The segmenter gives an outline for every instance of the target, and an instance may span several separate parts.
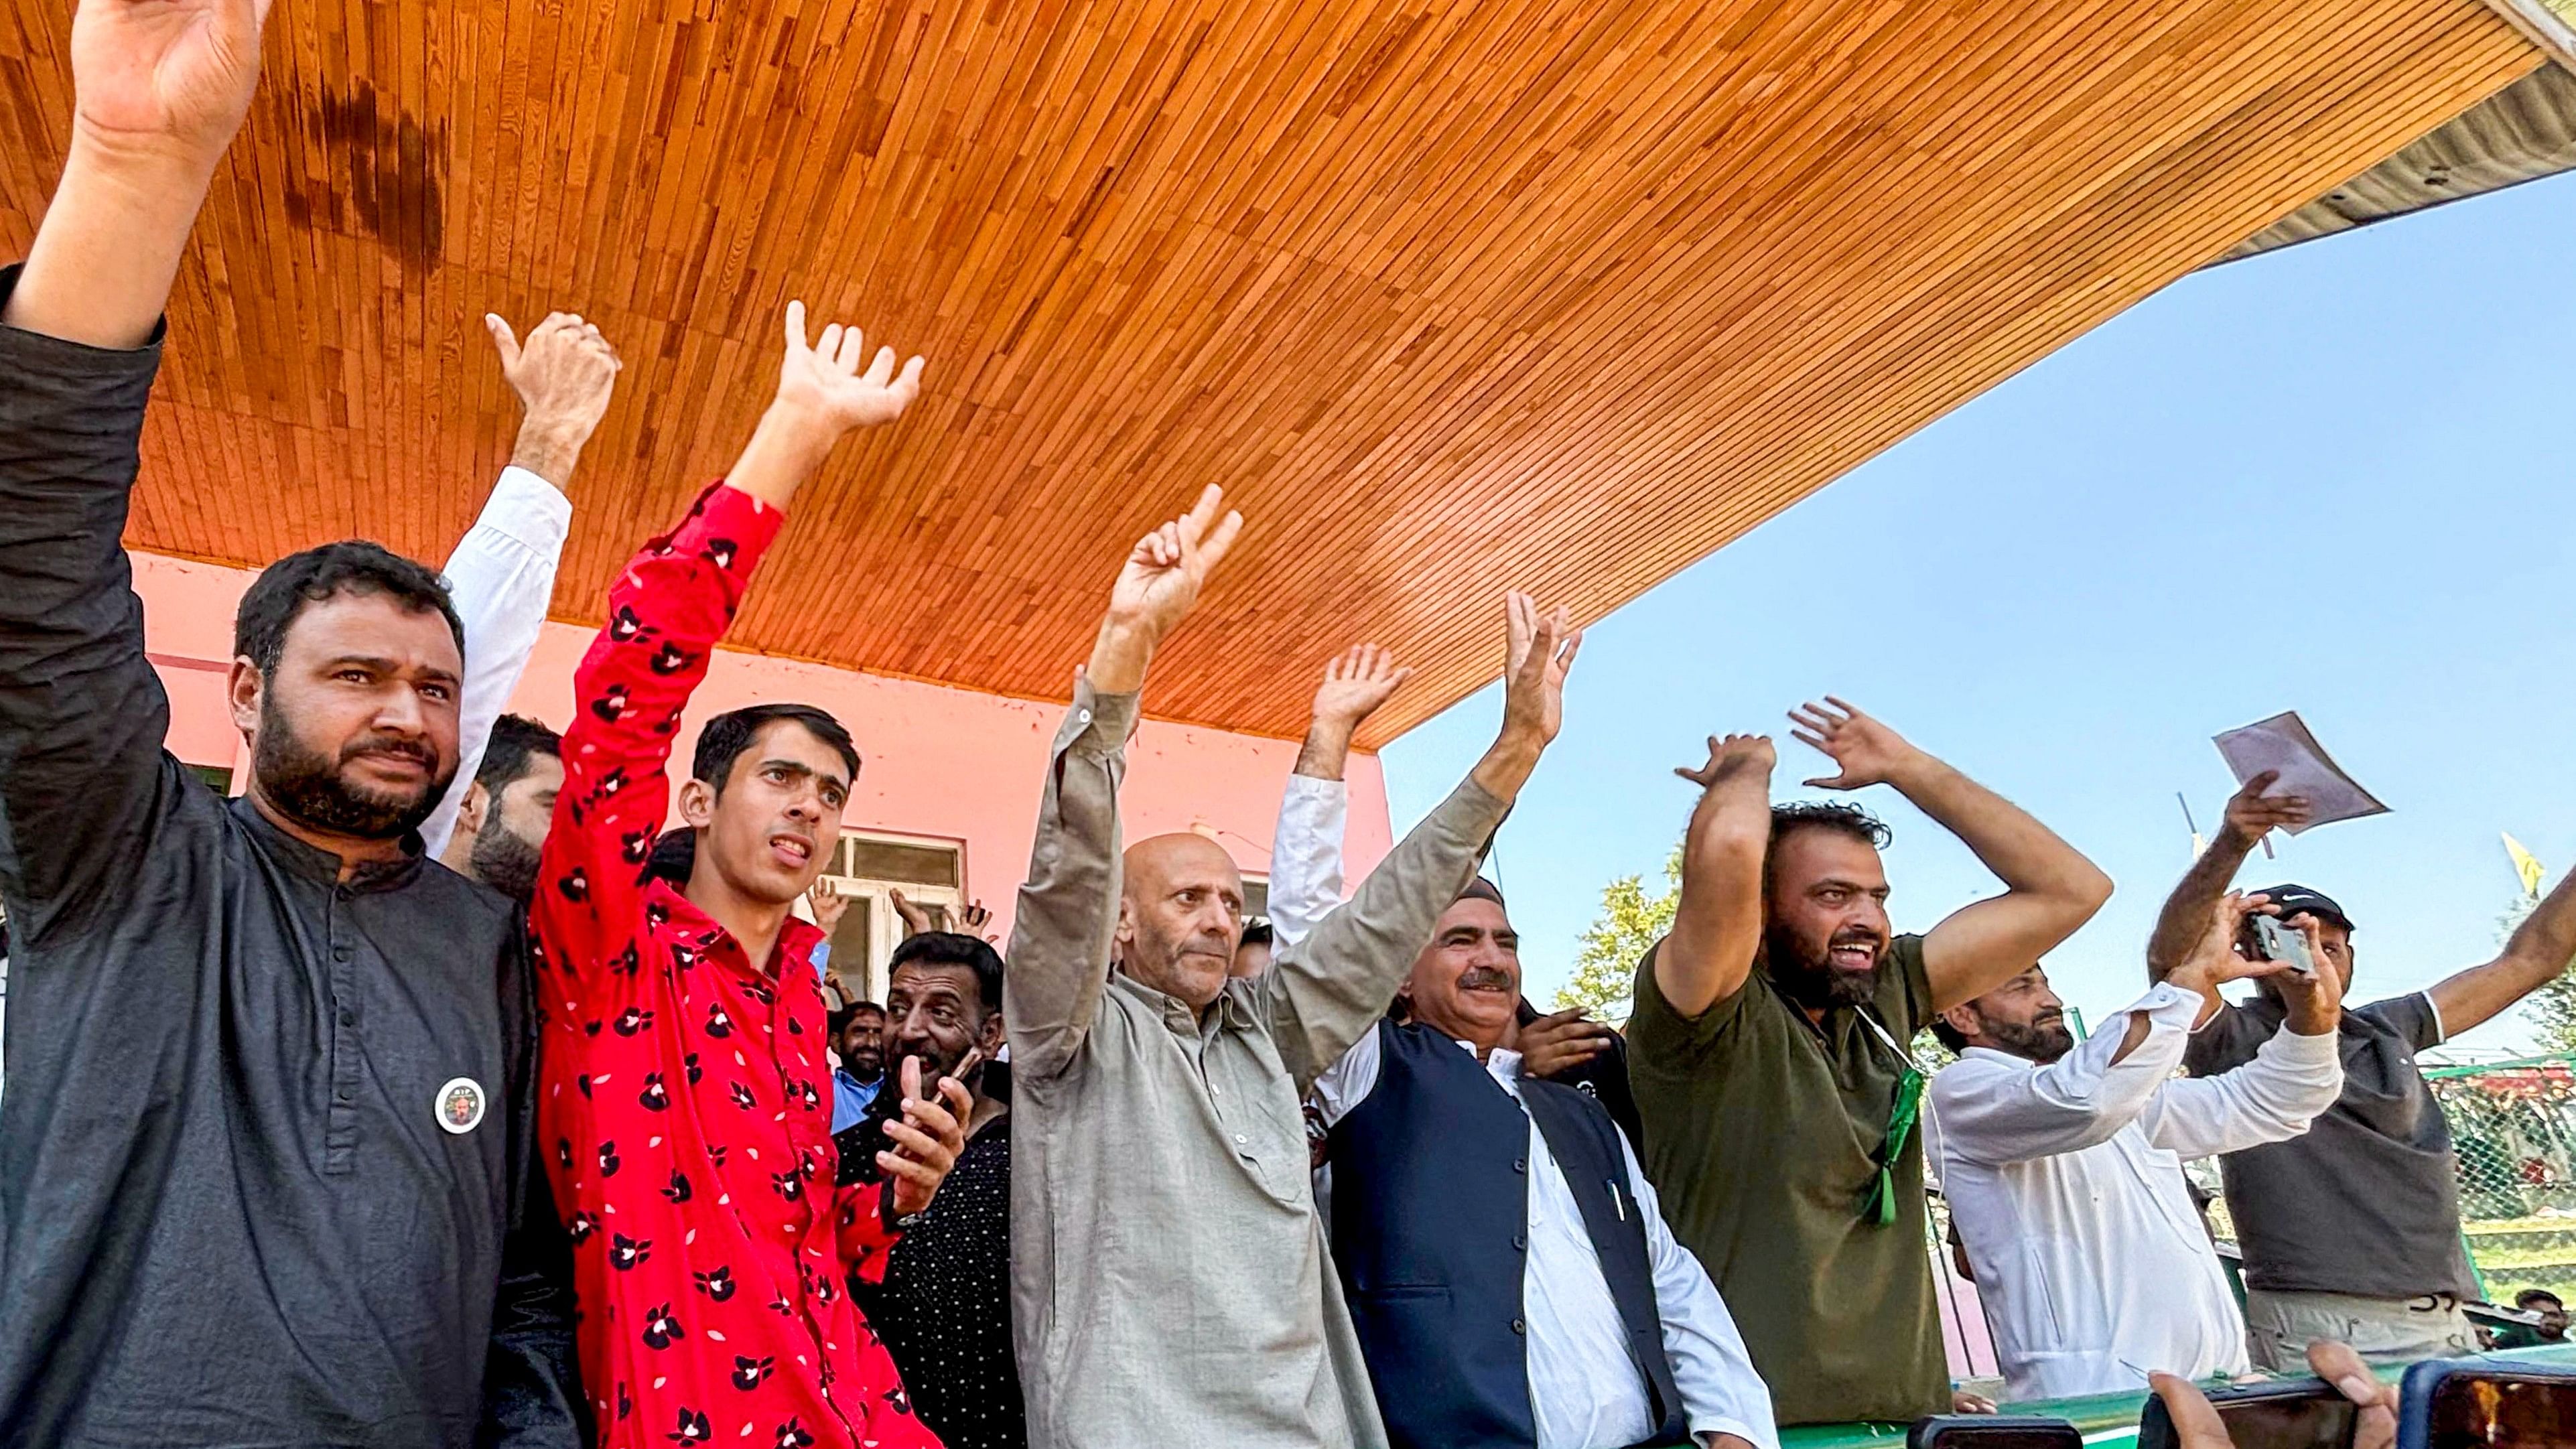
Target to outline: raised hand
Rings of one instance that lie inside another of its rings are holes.
[[[1313,721],[1351,731],[1382,705],[1413,672],[1409,666],[1399,666],[1389,652],[1373,644],[1361,644],[1328,662],[1325,678],[1313,699]]]
[[[783,510],[825,461],[839,440],[853,428],[890,422],[901,415],[917,395],[924,360],[916,355],[897,372],[893,349],[881,347],[863,373],[864,338],[858,329],[829,324],[809,347],[803,302],[790,301],[785,312],[785,346],[776,394],[725,481],[765,505]]]
[[[270,0],[83,0],[73,20],[70,49],[74,81],[76,138],[119,153],[142,152],[210,167],[238,132],[259,74],[262,31]]]
[[[1520,730],[1533,734],[1541,746],[1553,740],[1561,729],[1563,686],[1581,644],[1583,630],[1572,627],[1569,610],[1564,606],[1543,612],[1530,595],[1516,591],[1506,595],[1507,645],[1504,716],[1506,733]]]
[[[869,361],[862,332],[858,328],[828,323],[809,348],[805,307],[801,301],[789,301],[785,324],[785,348],[775,402],[835,437],[854,428],[878,425],[896,420],[917,396],[925,359],[915,355],[897,371],[895,350],[881,346]]]
[[[82,0],[73,21],[70,43],[75,107],[64,168],[0,321],[15,328],[100,348],[130,350],[149,341],[168,298],[181,257],[218,161],[238,130],[257,81],[267,0]]]
[[[1572,627],[1568,609],[1542,610],[1528,595],[1515,591],[1505,596],[1507,646],[1502,724],[1494,743],[1470,773],[1470,780],[1505,803],[1514,799],[1561,727],[1564,683],[1581,642],[1581,630]]]
[[[835,882],[828,878],[818,878],[807,893],[806,899],[816,924],[828,938],[832,935],[846,912],[849,902]]]
[[[2295,925],[2305,938],[2313,970],[2307,974],[2285,969],[2273,978],[2285,1005],[2285,1023],[2290,1030],[2305,1036],[2323,1036],[2339,1028],[2344,979],[2324,951],[2319,923],[2312,917],[2300,915]]]
[[[888,889],[889,902],[905,926],[906,937],[936,931],[937,926],[929,908],[910,900],[898,887]]]
[[[1827,755],[1840,768],[1837,774],[1805,780],[1808,787],[1847,791],[1894,781],[1906,768],[1922,759],[1923,754],[1889,727],[1838,698],[1828,695],[1823,705],[1811,701],[1789,712],[1793,737]]]
[[[1701,768],[1675,767],[1675,774],[1698,785],[1704,790],[1712,787],[1721,779],[1748,770],[1757,770],[1766,780],[1776,767],[1776,750],[1770,738],[1762,735],[1731,734],[1724,737],[1707,736],[1708,759]]]
[[[2180,965],[2168,977],[2177,985],[2201,993],[2230,981],[2282,974],[2288,970],[2288,964],[2246,956],[2238,948],[2248,916],[2271,910],[2266,896],[2231,891],[2213,905],[2202,933]]]
[[[2249,849],[2275,828],[2288,829],[2304,825],[2312,812],[2312,804],[2306,797],[2295,795],[2266,796],[2265,792],[2279,779],[2278,771],[2264,771],[2246,781],[2243,787],[2226,803],[2221,835],[2241,848]]]
[[[1210,484],[1187,513],[1154,529],[1139,540],[1122,565],[1112,590],[1107,622],[1130,635],[1149,650],[1192,609],[1207,578],[1229,552],[1244,524],[1239,512],[1223,511],[1223,489]],[[1092,665],[1095,687],[1103,688],[1099,661]]]
[[[878,1152],[877,1161],[892,1188],[894,1212],[901,1217],[926,1210],[965,1145],[965,1124],[972,1116],[972,1098],[967,1088],[954,1077],[942,1077],[938,1083],[939,1100],[925,1100],[921,1095],[921,1058],[906,1056],[899,1075],[903,1095],[900,1120],[886,1120],[882,1131],[895,1148]]]
[[[990,942],[993,938],[985,932],[991,920],[991,911],[977,900],[968,902],[959,912],[958,929],[962,933],[976,936]]]
[[[596,327],[574,313],[550,313],[521,343],[507,322],[494,313],[484,317],[505,377],[521,401],[524,414],[512,462],[562,488],[609,404],[622,361]]]

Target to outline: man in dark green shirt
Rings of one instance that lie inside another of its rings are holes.
[[[2006,893],[1965,906],[1922,936],[1894,936],[1885,910],[1884,826],[1860,808],[1838,803],[1770,804],[1774,749],[1764,736],[1713,738],[1707,765],[1678,772],[1704,789],[1685,843],[1681,894],[1672,931],[1640,963],[1628,1036],[1651,1176],[1677,1238],[1697,1253],[1731,1307],[1784,1425],[1857,1420],[1903,1421],[1952,1408],[1927,1249],[1918,1107],[1921,1092],[1905,1044],[1941,1010],[1980,995],[2031,965],[2088,920],[2112,889],[2100,870],[2028,815],[1851,707],[1832,701],[1792,713],[1795,736],[1833,758],[1839,773],[1807,784],[1840,791],[1887,783],[1967,845],[2007,886]]]

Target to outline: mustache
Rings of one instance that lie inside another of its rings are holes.
[[[1515,982],[1509,973],[1496,968],[1477,967],[1470,969],[1461,975],[1458,982],[1460,989],[1511,989]]]
[[[437,752],[425,743],[394,738],[376,738],[353,743],[341,751],[341,761],[345,763],[373,755],[407,758],[433,770],[438,766]]]

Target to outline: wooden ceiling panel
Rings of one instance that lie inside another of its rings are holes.
[[[1301,731],[1312,670],[1350,641],[1377,639],[1422,668],[1378,730],[1395,733],[1494,675],[1496,596],[1517,583],[1596,618],[2027,363],[2531,70],[2538,53],[2475,0],[909,0],[278,1],[252,125],[223,170],[183,274],[129,542],[146,549],[245,564],[354,532],[436,559],[470,520],[516,424],[478,318],[570,308],[600,323],[631,363],[582,469],[558,612],[586,620],[625,553],[730,459],[766,398],[786,298],[931,358],[924,396],[903,423],[849,444],[807,494],[734,634],[741,646],[1004,693],[1059,696],[1124,547],[1206,481],[1226,483],[1254,525],[1219,586],[1157,664],[1154,714],[1281,735]],[[57,168],[69,104],[64,0],[0,0],[0,246],[24,248]]]

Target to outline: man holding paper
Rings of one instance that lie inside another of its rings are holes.
[[[2415,1064],[2415,1054],[2490,1019],[2558,975],[2576,954],[2576,888],[2564,881],[2527,916],[2494,960],[2456,973],[2426,991],[2345,1009],[2339,1029],[2344,1091],[2305,1135],[2229,1154],[2221,1160],[2225,1194],[2242,1248],[2252,1355],[2258,1367],[2296,1373],[2311,1339],[2341,1339],[2377,1363],[2472,1352],[2476,1344],[2458,1304],[2477,1293],[2460,1237],[2455,1157],[2445,1118]],[[2271,828],[2298,829],[2316,820],[2316,805],[2304,794],[2267,794],[2281,777],[2269,769],[2252,776],[2228,803],[2222,828],[2167,900],[2148,948],[2150,980],[2163,983],[2182,964],[2243,862]],[[2267,977],[2245,1006],[2229,1006],[2212,988],[2183,1062],[2193,1076],[2210,1077],[2244,1065],[2281,1029],[2288,1011],[2276,983]],[[2320,970],[2333,970],[2349,992],[2354,960],[2352,916],[2334,900],[2303,885],[2279,885],[2263,891],[2291,927],[2313,922]]]

